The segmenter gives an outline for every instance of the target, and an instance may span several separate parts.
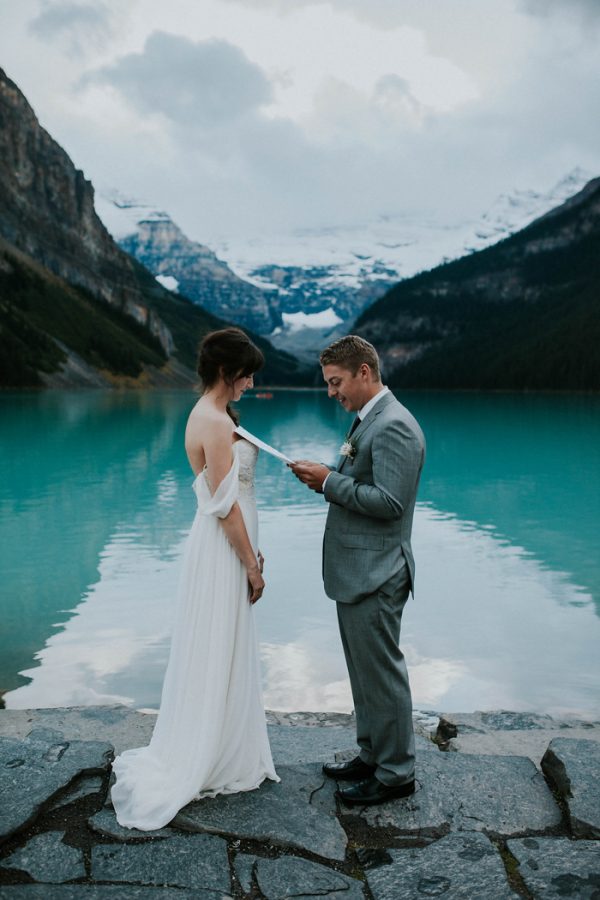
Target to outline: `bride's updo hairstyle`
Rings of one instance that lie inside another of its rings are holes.
[[[240,328],[231,327],[206,334],[200,344],[197,371],[202,383],[202,389],[205,391],[216,385],[221,377],[230,386],[238,378],[252,375],[263,367],[265,360],[262,352]],[[237,423],[239,417],[228,405],[227,410],[232,419]]]

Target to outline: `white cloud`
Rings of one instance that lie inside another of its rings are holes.
[[[107,0],[99,9],[112,33],[110,44],[91,43],[79,57],[64,55],[70,32],[78,34],[89,4],[71,2],[71,19],[66,2],[9,6],[0,37],[0,49],[8,73],[24,90],[42,122],[93,180],[143,197],[167,210],[195,239],[210,241],[211,235],[282,231],[298,227],[359,224],[377,215],[434,209],[456,220],[486,208],[498,194],[516,187],[547,189],[577,164],[590,171],[600,171],[600,126],[593,112],[599,104],[600,60],[582,25],[589,2],[575,0],[579,14],[568,20],[566,0],[551,0],[548,16],[537,0],[460,0],[437,8],[396,0],[205,0],[199,5],[186,0],[132,0],[126,6]],[[33,32],[45,23],[45,40]]]
[[[104,2],[91,3],[79,2],[73,0],[45,0],[39,12],[30,22],[28,26],[29,32],[43,41],[57,39],[66,42],[70,52],[78,55],[83,54],[88,45],[103,46],[112,34],[111,12]]]
[[[159,112],[168,119],[187,128],[199,126],[208,127],[235,119],[266,104],[271,98],[271,88],[267,79],[258,67],[250,62],[239,48],[221,40],[194,42],[185,37],[163,32],[155,32],[149,36],[141,53],[132,53],[118,59],[113,63],[85,76],[82,83],[107,83],[117,89],[127,101],[143,115]]]
[[[574,16],[584,26],[600,22],[600,5],[597,0],[521,0],[522,8],[531,15],[547,18],[558,13],[567,16],[572,20]]]

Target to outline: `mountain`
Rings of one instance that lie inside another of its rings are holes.
[[[304,328],[315,328],[322,332],[324,319],[334,325],[353,320],[360,310],[379,297],[398,279],[395,269],[386,269],[376,259],[366,263],[350,251],[354,265],[341,268],[333,253],[326,261],[297,265],[278,261],[280,235],[272,239],[267,262],[251,267],[242,263],[238,273],[206,245],[190,240],[165,212],[151,205],[124,197],[114,190],[107,189],[96,196],[96,211],[109,231],[121,247],[145,265],[163,285],[182,293],[212,312],[265,335],[273,336],[282,350],[290,343],[296,353],[295,334]],[[261,242],[257,239],[250,239],[248,247]],[[283,249],[285,259],[289,250]]]
[[[141,203],[124,198],[113,192],[96,197],[96,209],[108,230],[123,249],[133,256],[155,275],[164,286],[177,291],[216,315],[262,334],[269,334],[282,323],[277,303],[272,303],[278,292],[267,292],[240,278],[207,247],[188,238],[166,213]]]
[[[281,233],[251,237],[211,236],[208,243],[232,268],[239,276],[268,289],[280,292],[280,306],[285,323],[287,314],[302,312],[312,314],[331,308],[344,321],[348,322],[400,280],[493,244],[519,230],[581,189],[593,176],[577,167],[546,192],[517,189],[500,196],[483,214],[470,218],[443,217],[435,210],[406,210],[399,214],[388,214],[350,226],[334,226],[297,229],[289,234]]]
[[[77,384],[182,384],[195,382],[194,368],[198,341],[205,332],[228,324],[192,302],[165,289],[145,268],[117,245],[95,212],[93,186],[73,164],[67,154],[40,125],[32,109],[18,87],[0,69],[0,386],[23,386]],[[295,358],[273,348],[261,338],[256,338],[266,351],[268,363],[260,376],[269,383],[304,383],[308,374]]]
[[[324,345],[352,329],[357,316],[403,278],[491,245],[517,231],[576,192],[590,179],[589,174],[577,167],[546,192],[519,189],[500,196],[484,214],[470,219],[446,221],[436,213],[406,212],[399,215],[386,215],[359,225],[296,229],[293,233],[243,237],[213,235],[208,241],[213,249],[188,239],[165,212],[146,204],[128,200],[109,189],[96,196],[96,208],[105,225],[121,246],[145,264],[166,287],[181,291],[214,312],[268,335],[273,345],[311,363]]]
[[[401,282],[358,317],[354,330],[375,344],[381,353],[387,380],[396,386],[439,388],[522,389],[600,389],[600,318],[597,311],[600,282],[600,178],[595,178],[568,200],[540,217],[520,231],[494,245]]]

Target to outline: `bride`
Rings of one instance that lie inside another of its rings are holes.
[[[114,760],[112,768],[117,778],[110,795],[120,825],[147,831],[165,826],[191,799],[256,789],[266,777],[278,782],[271,755],[262,700],[253,604],[262,596],[265,583],[262,576],[263,559],[257,547],[258,525],[253,480],[258,448],[236,434],[237,420],[229,405],[253,385],[253,374],[265,363],[262,353],[239,328],[229,328],[206,335],[200,347],[198,370],[205,390],[189,416],[185,436],[185,450],[196,477],[193,484],[199,506],[186,545],[176,607],[170,652],[157,719],[149,746],[124,751]]]

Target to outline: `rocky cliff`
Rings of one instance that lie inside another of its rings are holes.
[[[67,154],[40,125],[31,107],[17,86],[0,69],[0,158],[4,162],[0,169],[0,234],[13,245],[71,284],[84,288],[97,297],[125,312],[147,327],[158,339],[167,355],[173,351],[172,335],[144,300],[129,258],[114,242],[95,212],[93,187],[80,170],[76,169]]]
[[[510,237],[493,246],[401,282],[360,316],[354,329],[375,344],[381,352],[388,380],[399,386],[432,387],[543,389],[600,389],[598,290],[600,286],[600,178],[595,178],[571,198]]]
[[[192,381],[197,345],[203,333],[228,323],[186,299],[167,290],[138,262],[117,245],[95,212],[93,187],[53,138],[42,128],[21,90],[0,70],[0,386],[16,386],[47,384],[111,384],[120,379],[139,384],[184,383]],[[269,360],[261,376],[272,384],[302,383],[308,375],[296,359],[258,338]]]
[[[137,223],[135,233],[128,235],[120,240],[120,246],[137,259],[156,276],[170,277],[177,281],[177,291],[214,314],[264,335],[269,334],[282,322],[276,305],[266,292],[235,275],[226,263],[222,261],[207,247],[189,239],[167,214],[140,219]]]

